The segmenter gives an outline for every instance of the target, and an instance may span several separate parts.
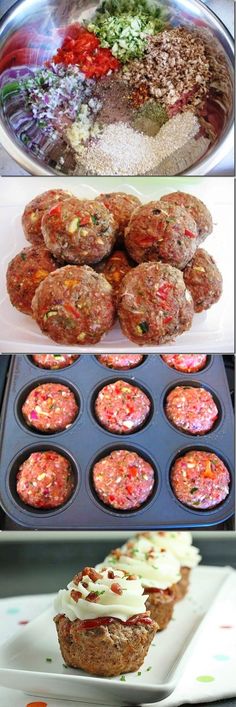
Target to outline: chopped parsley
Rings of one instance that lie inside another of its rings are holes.
[[[126,682],[126,678],[125,675],[123,675],[120,677],[120,681],[125,682]]]

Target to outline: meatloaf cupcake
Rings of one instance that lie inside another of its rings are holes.
[[[83,571],[76,575],[66,590],[60,590],[55,601],[55,609],[57,613],[54,619],[56,625],[60,647],[63,659],[68,666],[81,669],[96,675],[108,677],[138,670],[143,662],[156,631],[156,624],[146,609],[145,598],[140,580],[121,571],[117,571],[110,567],[98,573],[94,568],[86,567]]]
[[[201,560],[201,557],[198,548],[192,545],[192,538],[191,533],[184,531],[148,531],[138,535],[144,537],[152,543],[155,548],[161,549],[163,548],[174,555],[180,564],[180,570],[181,578],[172,588],[174,591],[175,601],[181,600],[186,594],[188,590],[191,570],[198,565]]]
[[[120,380],[113,383],[108,384],[101,389],[95,401],[95,413],[101,425],[110,432],[118,434],[128,434],[140,429],[147,419],[149,415],[151,407],[151,403],[148,397],[140,388],[125,381]]]
[[[158,630],[164,629],[168,624],[172,617],[175,599],[173,587],[180,579],[180,563],[174,556],[164,548],[159,549],[154,547],[145,537],[140,537],[130,541],[121,548],[113,551],[111,553],[98,568],[98,570],[102,567],[114,567],[115,571],[122,569],[127,572],[136,574],[140,579],[146,596],[146,607],[150,612],[151,616],[158,624]]]

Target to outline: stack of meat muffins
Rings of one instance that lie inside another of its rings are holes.
[[[54,619],[56,625],[62,656],[68,666],[81,669],[96,675],[107,677],[138,670],[143,662],[156,632],[165,629],[173,616],[175,602],[183,599],[188,590],[191,570],[199,563],[201,558],[198,549],[192,545],[191,533],[185,532],[172,532],[155,531],[139,533],[121,547],[112,551],[96,568],[87,567],[74,577],[67,589],[59,591],[55,601],[55,609],[57,613]]]

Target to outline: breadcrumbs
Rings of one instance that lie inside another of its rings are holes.
[[[198,119],[190,110],[175,116],[162,126],[156,137],[150,137],[136,131],[125,123],[115,123],[106,126],[97,141],[93,141],[86,151],[85,166],[87,173],[107,175],[124,175],[143,174],[157,168],[160,163],[167,158],[175,151],[183,147],[185,143],[198,133],[200,126]]]

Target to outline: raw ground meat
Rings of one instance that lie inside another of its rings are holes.
[[[32,304],[33,314],[42,331],[58,343],[67,344],[93,344],[99,341],[104,333],[108,331],[114,322],[115,312],[111,286],[102,274],[98,274],[91,268],[87,266],[72,266],[68,265],[58,270],[43,282],[36,291]]]
[[[34,294],[40,283],[47,277],[49,273],[57,269],[58,266],[50,252],[49,252],[44,245],[36,247],[34,246],[25,248],[10,261],[7,270],[7,290],[10,298],[11,304],[23,313],[32,316],[32,310],[31,305]]]
[[[47,191],[34,198],[25,208],[22,217],[22,224],[26,239],[35,245],[44,245],[44,242],[41,227],[42,218],[45,212],[59,201],[62,201],[71,197],[71,193],[61,189],[56,189]]]
[[[139,388],[126,381],[119,380],[114,383],[111,383],[101,389],[95,402],[95,412],[98,419],[102,425],[109,431],[118,434],[128,434],[137,430],[143,425],[150,412],[151,404],[149,399],[145,393]]]
[[[193,218],[197,224],[198,234],[198,243],[203,241],[212,232],[213,228],[213,224],[212,217],[210,212],[206,206],[201,200],[194,196],[184,192],[178,191],[162,196],[160,200],[166,203],[173,203],[184,207]]]
[[[46,212],[42,220],[42,231],[46,245],[53,255],[59,259],[68,263],[81,265],[86,264],[92,264],[98,262],[109,255],[115,243],[116,235],[116,225],[113,216],[103,204],[95,200],[84,200],[71,197],[71,198],[59,203]]]
[[[33,361],[38,367],[51,370],[58,369],[62,369],[69,366],[76,361],[79,357],[79,355],[63,354],[33,354],[32,357]]]
[[[207,354],[167,354],[162,356],[162,358],[167,365],[173,368],[178,371],[186,373],[190,373],[197,372],[203,369],[207,362]]]
[[[171,481],[172,487],[177,498],[186,505],[200,510],[213,508],[223,501],[229,493],[230,473],[220,458],[215,454],[211,452],[199,451],[194,450],[188,452],[184,455],[176,460],[171,470]]]
[[[193,315],[193,304],[191,295],[185,286],[181,271],[166,264],[160,262],[156,263],[143,263],[125,275],[122,281],[118,298],[118,315],[123,333],[130,339],[139,345],[152,344],[156,345],[173,340],[178,335],[190,328]]]
[[[159,201],[152,201],[137,208],[133,213],[128,226],[125,231],[125,245],[131,257],[137,262],[157,261],[160,260],[182,270],[192,258],[197,248],[197,238],[198,232],[196,224],[189,212],[183,207],[169,202]]]
[[[186,285],[190,291],[193,299],[194,307],[194,312],[200,312],[209,308],[220,299],[222,293],[223,285],[222,277],[214,260],[204,249],[198,249],[193,258],[184,270],[184,280]]]
[[[123,449],[113,451],[113,452],[96,463],[93,469],[93,483],[96,492],[101,501],[115,509],[120,510],[131,510],[139,507],[145,502],[152,492],[154,485],[154,470],[150,464],[139,455]]]
[[[42,432],[57,432],[68,428],[75,419],[78,413],[78,406],[73,392],[66,386],[61,384],[48,382],[38,386],[31,391],[24,402],[22,409],[22,414],[28,426],[33,427]]]
[[[43,452],[34,452],[22,463],[17,474],[16,487],[17,492],[22,501],[28,505],[38,508],[46,509],[50,509],[58,507],[65,503],[70,497],[74,488],[74,480],[71,467],[68,459],[59,454],[54,451],[47,451]]]
[[[218,409],[210,392],[203,388],[197,387],[176,386],[168,395],[166,400],[165,409],[166,414],[169,420],[179,429],[190,434],[199,435],[205,434],[211,430],[218,417]]]
[[[128,370],[135,367],[139,366],[143,362],[144,356],[139,354],[102,354],[97,356],[97,358],[101,364],[109,368],[120,370]]]

